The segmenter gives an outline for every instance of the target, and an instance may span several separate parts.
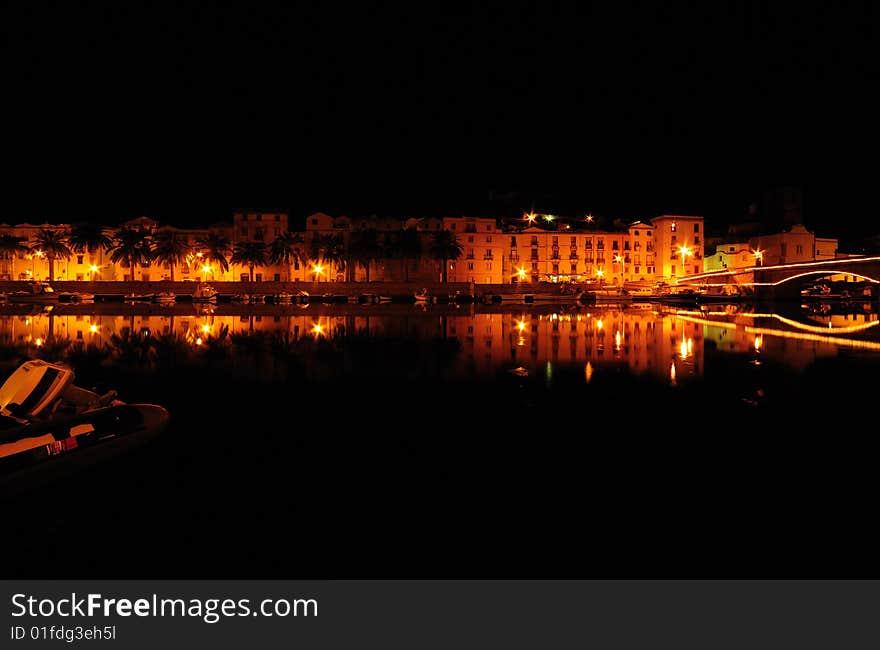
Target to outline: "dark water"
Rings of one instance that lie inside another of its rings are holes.
[[[221,306],[214,308],[100,305],[0,308],[0,356],[7,375],[22,356],[39,356],[73,364],[79,385],[117,388],[123,400],[166,405],[173,423],[158,440],[130,454],[5,501],[2,543],[8,574],[31,576],[254,577],[537,576],[876,576],[875,532],[880,330],[876,305],[788,307],[717,306],[697,312],[649,305],[531,308],[373,306]]]

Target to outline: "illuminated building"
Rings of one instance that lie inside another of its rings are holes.
[[[678,278],[703,273],[704,219],[698,216],[664,215],[650,220],[654,228],[654,240],[657,258],[655,279],[670,282]]]

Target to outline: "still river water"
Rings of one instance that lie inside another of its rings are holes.
[[[254,305],[0,305],[0,369],[5,377],[24,356],[71,363],[82,386],[119,390],[121,400],[160,403],[171,412],[171,426],[156,442],[126,457],[5,505],[7,515],[2,544],[22,558],[21,575],[70,575],[114,576],[124,567],[176,576],[209,577],[507,576],[685,575],[742,575],[772,556],[773,575],[799,575],[819,531],[835,530],[847,547],[825,546],[822,557],[840,551],[841,562],[863,562],[862,550],[874,557],[869,529],[880,363],[880,322],[875,304],[714,305],[700,309],[647,304],[574,306]],[[715,544],[721,554],[705,564],[700,553]],[[843,575],[826,564],[809,575]]]

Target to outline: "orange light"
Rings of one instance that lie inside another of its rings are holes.
[[[594,218],[592,214],[590,213],[588,213],[585,218],[585,221],[588,223],[592,223],[594,220]]]
[[[671,364],[670,374],[670,378],[672,386],[676,385],[676,371],[675,364],[673,361]]]
[[[202,267],[202,271],[207,274],[207,273],[211,272],[211,268],[209,265],[205,265]]]
[[[521,320],[517,321],[517,328],[521,334],[526,328],[526,324],[524,320]]]
[[[42,346],[43,345],[43,341],[41,338],[37,338],[35,341],[35,345],[38,347]]]
[[[588,384],[590,383],[594,372],[593,368],[590,362],[587,362],[585,366],[585,379]]]
[[[522,267],[518,267],[517,270],[517,274],[520,280],[521,279],[525,279],[527,275],[527,273],[526,269]]]
[[[536,220],[537,216],[534,212],[530,212],[532,213],[525,213],[523,219],[529,222],[532,223]]]
[[[208,324],[204,324],[201,329],[203,333],[207,334],[209,333],[211,329],[209,325]]]
[[[756,352],[760,352],[763,344],[763,339],[762,335],[757,335],[754,340],[754,348]]]
[[[598,330],[602,330],[604,325],[602,318],[598,319],[596,323],[596,327]]]
[[[201,346],[203,342],[202,338],[200,337],[196,339],[195,343],[197,346]]]
[[[95,265],[91,265],[90,267],[90,271],[93,272],[93,273],[98,271],[98,267]]]
[[[322,325],[319,323],[315,323],[312,328],[312,332],[316,337],[321,335],[324,333],[324,329]]]
[[[604,276],[604,272],[602,269],[598,269],[596,272],[597,277],[601,278],[602,277]]]
[[[94,325],[94,324],[90,326],[90,331],[92,334],[97,333],[98,329],[97,325]]]

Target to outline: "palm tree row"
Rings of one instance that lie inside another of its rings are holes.
[[[294,232],[282,232],[271,243],[244,241],[231,246],[227,238],[215,232],[194,240],[201,259],[208,265],[215,264],[225,273],[232,265],[248,267],[250,282],[254,277],[254,268],[274,264],[287,265],[289,278],[291,265],[311,265],[315,280],[330,276],[328,269],[332,266],[351,282],[356,264],[363,267],[369,283],[371,266],[381,260],[400,260],[405,280],[409,279],[409,262],[421,258],[425,252],[433,259],[442,262],[442,280],[446,282],[449,261],[460,258],[463,248],[453,232],[443,231],[433,233],[426,251],[418,231],[411,229],[381,234],[373,228],[353,232],[347,247],[341,234],[314,234],[307,249],[302,235]],[[0,256],[11,258],[28,253],[47,257],[50,282],[54,279],[55,260],[70,258],[72,254],[107,252],[112,263],[127,265],[132,281],[135,276],[135,267],[157,261],[168,266],[173,282],[175,267],[185,262],[191,254],[192,246],[186,237],[171,229],[151,233],[145,230],[125,227],[111,235],[108,230],[94,223],[84,222],[73,225],[70,230],[41,228],[28,246],[22,238],[6,234],[0,235]]]

